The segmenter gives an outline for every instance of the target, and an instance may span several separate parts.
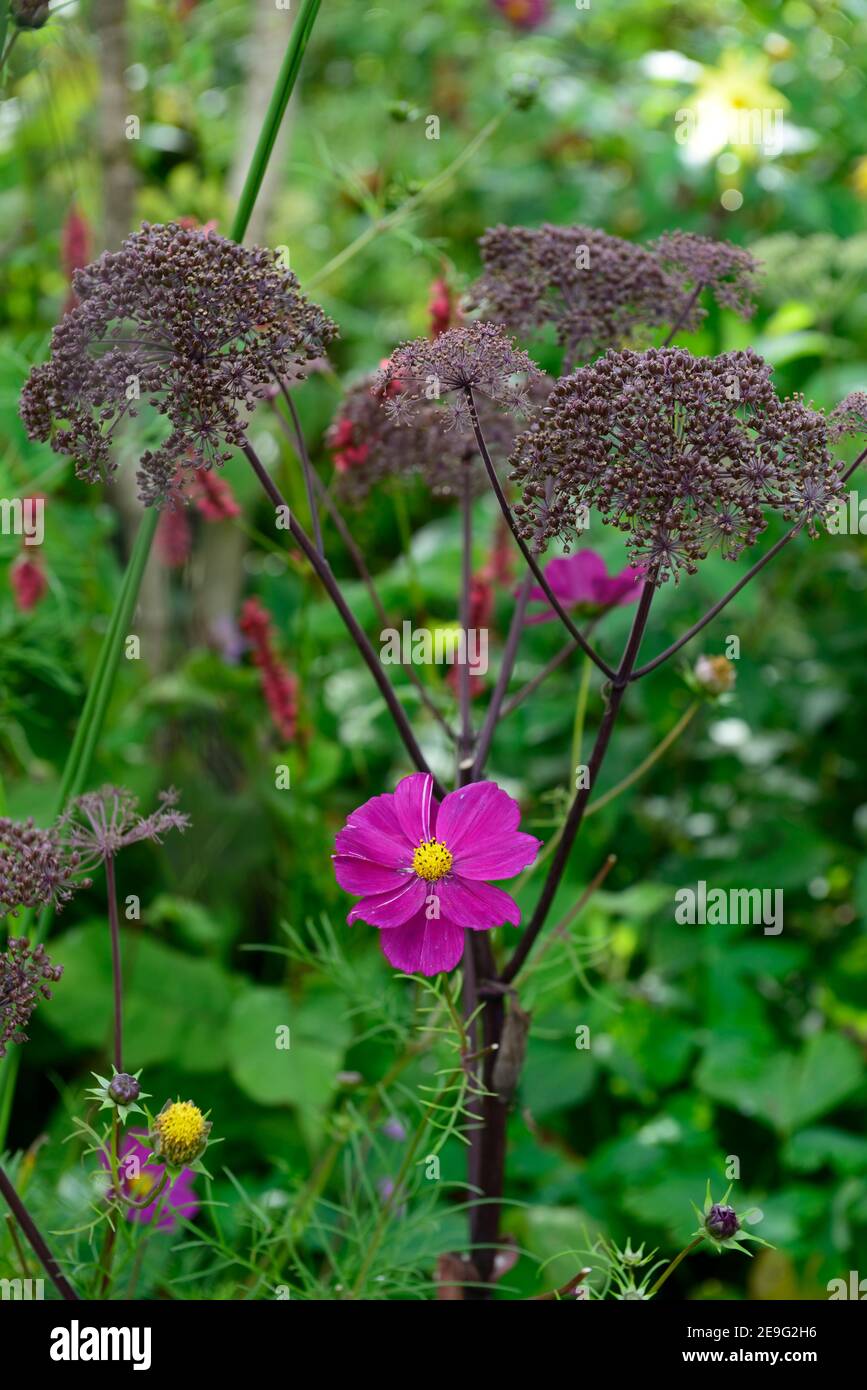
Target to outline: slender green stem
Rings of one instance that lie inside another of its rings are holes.
[[[620,795],[640,779],[664,754],[686,728],[699,708],[700,701],[696,700],[687,709],[677,722],[644,760],[629,774],[607,792],[589,805],[585,813],[585,818],[593,814]]]
[[[451,1073],[437,1093],[436,1098],[426,1106],[408,1145],[392,1189],[384,1204],[370,1239],[352,1291],[352,1296],[357,1299],[380,1246],[391,1215],[401,1196],[403,1187],[429,1123],[429,1118],[456,1079],[461,1075],[462,1066]]]
[[[304,0],[300,14],[293,28],[282,66],[277,78],[271,99],[240,197],[230,235],[233,240],[241,242],[245,234],[289,100],[293,91],[314,23],[322,0]]]
[[[499,113],[486,124],[452,162],[415,194],[388,214],[373,222],[352,242],[338,253],[306,282],[306,288],[311,289],[351,259],[382,232],[390,230],[404,220],[428,199],[467,163],[482,145],[492,136],[503,120],[503,113]]]
[[[407,567],[408,585],[416,616],[416,622],[422,622],[425,612],[425,601],[413,555],[412,544],[412,533],[406,501],[400,482],[396,481],[391,491],[404,561]]]
[[[110,854],[105,863],[112,962],[114,1009],[114,1068],[119,1073],[123,1072],[123,985],[120,930],[117,901],[116,878],[114,860]]]
[[[17,41],[21,31],[17,27],[12,34],[0,58],[0,78],[2,78],[6,65],[13,49]]]
[[[580,760],[592,667],[590,659],[585,654],[576,702],[571,751],[569,775],[567,786],[570,797],[575,789],[578,764]]]
[[[99,1289],[99,1296],[103,1298],[107,1296],[111,1285],[111,1274],[117,1234],[117,1221],[120,1217],[120,1205],[114,1214],[114,1224],[109,1217],[99,1263],[100,1278]],[[112,1128],[110,1158],[110,1167],[113,1193],[119,1193],[121,1182],[119,1171],[119,1121],[115,1112],[112,1122]]]
[[[653,1298],[660,1288],[688,1254],[702,1242],[703,1236],[699,1235],[685,1247],[665,1269],[648,1292],[647,1298]]]

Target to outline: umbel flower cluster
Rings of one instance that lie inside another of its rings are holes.
[[[567,370],[609,348],[635,342],[638,335],[667,324],[693,330],[705,315],[696,290],[707,287],[721,303],[748,317],[751,312],[750,300],[757,263],[749,253],[728,243],[682,232],[669,233],[645,248],[590,227],[543,224],[540,228],[497,226],[487,231],[479,242],[485,270],[471,293],[471,307],[480,307],[485,317],[500,322],[519,337],[535,337],[553,324],[558,342],[565,350]]]
[[[419,339],[407,342],[398,347],[376,376],[373,389],[381,395],[387,415],[398,424],[411,420],[432,401],[440,402],[448,426],[468,429],[469,418],[466,390],[470,388],[507,411],[526,413],[529,406],[528,388],[537,382],[542,374],[528,354],[517,347],[503,328],[494,323],[474,323],[449,329],[432,339]]]
[[[67,851],[56,829],[41,829],[30,819],[25,822],[17,822],[3,817],[0,821],[0,916],[16,915],[20,908],[32,909],[52,905],[59,911],[76,889],[73,877],[80,867],[79,855]]]
[[[169,830],[177,829],[182,832],[190,826],[189,816],[175,809],[179,798],[178,790],[171,788],[159,794],[157,809],[146,817],[138,814],[138,798],[127,789],[107,785],[95,792],[85,794],[73,800],[56,825],[58,830],[83,867],[89,868],[116,856],[122,849],[145,840],[158,844]]]
[[[695,357],[684,349],[651,349],[645,352],[615,351],[558,382],[543,413],[515,444],[513,477],[523,485],[523,499],[515,508],[524,535],[560,536],[568,547],[573,537],[578,508],[595,508],[606,522],[625,532],[632,561],[655,575],[655,583],[694,569],[713,547],[732,560],[766,528],[768,509],[790,520],[803,519],[810,534],[816,535],[816,523],[832,511],[841,493],[841,469],[830,453],[828,420],[798,398],[779,399],[771,382],[771,369],[754,351],[732,352],[713,358]]]
[[[21,413],[31,439],[50,441],[55,451],[73,459],[80,476],[92,482],[111,474],[115,466],[111,457],[111,439],[122,418],[135,416],[143,400],[168,420],[171,430],[161,446],[142,455],[139,466],[140,495],[146,504],[165,502],[178,468],[214,467],[230,457],[228,450],[245,442],[246,414],[277,377],[298,376],[301,366],[322,354],[337,332],[335,325],[300,293],[296,277],[268,249],[243,247],[211,231],[145,224],[114,251],[74,274],[73,287],[79,302],[54,328],[49,362],[32,370],[22,396]]]
[[[19,1044],[28,1040],[25,1029],[41,997],[47,1000],[53,996],[50,986],[61,978],[63,967],[51,963],[42,945],[33,946],[27,938],[9,938],[6,951],[0,957],[0,1058],[4,1058],[9,1042]]]
[[[436,400],[399,401],[396,420],[387,405],[402,390],[398,378],[391,378],[389,388],[382,390],[380,374],[370,375],[353,385],[344,396],[339,415],[329,431],[327,441],[334,457],[338,494],[352,503],[362,502],[373,488],[390,479],[422,478],[435,496],[461,496],[467,467],[471,468],[472,492],[486,491],[489,485],[481,468],[475,438],[465,419],[456,423]],[[496,462],[506,462],[522,424],[513,414],[505,412],[486,395],[479,395],[477,408],[487,444]],[[544,374],[537,373],[529,393],[541,404],[547,397]]]

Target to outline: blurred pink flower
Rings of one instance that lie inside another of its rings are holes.
[[[540,26],[548,17],[550,10],[549,0],[493,0],[494,7],[515,27],[526,30],[531,30]]]
[[[48,585],[42,564],[37,555],[30,555],[25,551],[20,554],[10,567],[9,576],[16,607],[22,612],[27,612],[33,609],[45,595]]]
[[[242,605],[239,629],[250,644],[253,662],[260,669],[263,694],[275,728],[284,742],[294,742],[297,732],[299,685],[297,677],[286,668],[274,650],[272,625],[269,613],[256,597],[250,597]]]
[[[200,469],[194,475],[190,491],[197,509],[207,522],[234,518],[241,514],[241,509],[236,500],[230,484],[226,479],[210,469]]]
[[[609,576],[603,558],[593,550],[583,549],[570,556],[553,558],[545,568],[545,577],[555,596],[564,608],[577,607],[589,615],[599,615],[614,606],[626,605],[637,601],[644,572],[640,567],[628,566],[617,574]],[[557,617],[540,587],[536,586],[530,591],[530,600],[546,603],[546,611],[527,617],[528,624],[551,621]]]
[[[163,510],[160,515],[157,527],[156,539],[159,556],[168,568],[180,568],[186,563],[192,548],[192,537],[187,512],[182,502]]]

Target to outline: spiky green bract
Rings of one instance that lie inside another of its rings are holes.
[[[111,1087],[116,1078],[127,1074],[119,1072],[113,1064],[111,1078],[105,1078],[95,1072],[91,1073],[99,1084],[87,1090],[87,1095],[102,1102],[99,1107],[99,1111],[108,1109],[116,1112],[122,1123],[126,1124],[129,1115],[135,1113],[146,1115],[146,1111],[137,1101],[150,1098],[150,1093],[139,1090],[136,1099],[123,1102],[117,1100],[111,1093]],[[141,1074],[141,1069],[130,1078],[137,1083]]]

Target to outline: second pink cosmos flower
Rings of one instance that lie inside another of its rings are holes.
[[[455,968],[463,954],[465,929],[486,930],[508,923],[520,925],[520,910],[511,895],[487,881],[510,879],[534,862],[542,842],[517,828],[521,814],[518,803],[493,782],[476,782],[447,794],[440,805],[433,794],[433,778],[418,772],[400,780],[394,792],[373,797],[352,813],[336,838],[333,858],[337,880],[343,890],[362,897],[346,917],[349,924],[360,919],[382,930],[381,946],[389,962],[399,970],[430,975]]]

